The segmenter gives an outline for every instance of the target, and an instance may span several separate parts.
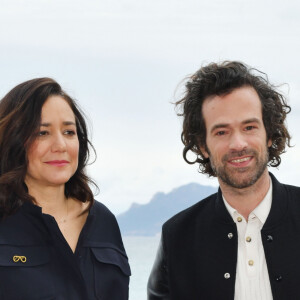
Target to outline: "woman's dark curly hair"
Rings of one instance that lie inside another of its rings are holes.
[[[65,193],[66,197],[73,197],[82,202],[90,202],[88,209],[93,205],[94,197],[88,183],[98,186],[85,174],[85,168],[88,162],[90,152],[89,147],[94,151],[95,150],[88,138],[87,128],[84,115],[80,110],[73,99],[65,93],[57,82],[50,78],[37,78],[21,83],[11,90],[0,102],[0,209],[0,216],[4,217],[13,213],[25,202],[35,203],[35,199],[28,193],[27,187],[24,181],[27,170],[27,151],[35,138],[41,122],[41,114],[42,106],[49,97],[55,95],[61,96],[70,106],[75,116],[77,132],[79,141],[79,146],[78,167],[75,173],[65,185]]]
[[[204,119],[202,113],[202,106],[205,99],[210,96],[216,95],[221,96],[229,93],[233,90],[245,86],[249,86],[255,89],[262,103],[262,110],[263,120],[267,135],[267,140],[271,140],[272,144],[269,148],[269,166],[276,167],[280,165],[281,161],[280,155],[285,152],[286,145],[290,147],[290,141],[291,137],[285,124],[286,115],[290,112],[291,108],[288,105],[283,95],[276,91],[274,86],[269,83],[267,76],[263,73],[240,62],[232,61],[225,61],[221,63],[212,63],[203,67],[186,80],[184,97],[175,103],[182,110],[177,114],[183,117],[183,130],[181,136],[182,141],[185,146],[183,152],[183,157],[188,164],[199,163],[199,172],[211,176],[215,176],[214,172],[210,164],[209,158],[205,158],[200,148],[207,149],[206,142],[206,129]],[[196,161],[188,161],[187,154],[189,150],[197,155]]]

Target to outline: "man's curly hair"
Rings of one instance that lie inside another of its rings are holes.
[[[285,152],[286,145],[290,147],[290,141],[291,137],[285,124],[286,116],[291,110],[283,95],[278,92],[274,86],[270,84],[266,74],[256,69],[249,67],[243,63],[235,61],[226,61],[219,63],[211,63],[203,67],[187,79],[185,86],[186,90],[183,98],[176,102],[176,106],[180,108],[179,116],[183,116],[183,130],[181,136],[182,141],[185,146],[183,152],[183,156],[186,162],[190,164],[199,163],[199,172],[212,176],[216,176],[210,164],[209,158],[205,158],[200,148],[207,149],[206,142],[206,131],[205,122],[202,113],[202,106],[204,101],[207,97],[216,95],[221,96],[229,93],[235,89],[245,86],[253,87],[256,91],[262,103],[262,110],[263,120],[267,136],[267,140],[271,140],[272,144],[269,148],[269,158],[268,165],[274,167],[280,166],[281,160],[280,155]],[[188,161],[187,154],[190,149],[198,157],[193,161]]]

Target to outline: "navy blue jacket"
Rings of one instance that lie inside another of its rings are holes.
[[[212,195],[174,216],[163,225],[162,234],[162,240],[153,269],[148,282],[148,300],[155,300],[234,300],[238,240],[236,225],[225,207],[220,188],[218,193]],[[262,241],[264,249],[271,287],[274,300],[300,300],[300,188],[288,185],[280,184],[272,174],[273,193],[271,210],[261,232]]]
[[[116,220],[112,213],[103,205],[96,201],[90,211],[79,238],[75,253],[71,249],[61,233],[55,220],[52,216],[42,213],[40,207],[26,203],[13,215],[0,222],[0,300],[92,300],[96,299],[107,300],[127,300],[130,269]]]

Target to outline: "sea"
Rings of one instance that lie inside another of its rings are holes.
[[[155,236],[148,237],[138,236],[123,236],[123,242],[128,256],[131,269],[132,275],[130,279],[129,294],[129,300],[147,300],[147,281],[153,265],[156,256],[156,252],[159,244],[160,234]]]

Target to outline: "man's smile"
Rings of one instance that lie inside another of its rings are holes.
[[[244,167],[246,166],[252,161],[253,157],[254,156],[245,156],[247,157],[243,157],[231,159],[228,160],[228,163],[234,166],[239,167]]]

